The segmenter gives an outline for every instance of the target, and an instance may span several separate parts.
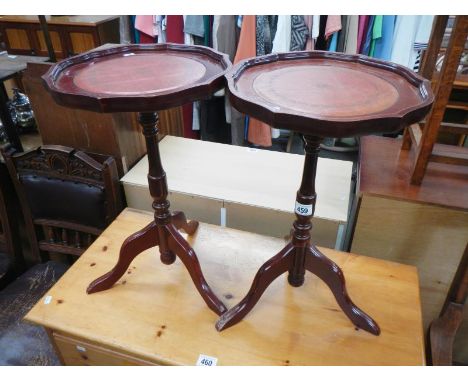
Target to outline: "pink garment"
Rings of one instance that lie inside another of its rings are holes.
[[[309,33],[309,35],[306,44],[305,50],[314,50],[314,40],[311,35],[313,19],[313,16],[311,15],[304,15],[304,19],[308,29]]]
[[[342,29],[341,20],[341,16],[339,15],[329,15],[326,22],[325,33],[325,39],[328,40],[328,39],[333,33],[337,32]]]
[[[154,27],[154,16],[152,15],[137,15],[135,19],[135,29],[139,30],[139,31],[144,33],[147,35],[154,37],[158,34],[157,33]]]
[[[369,16],[367,15],[360,15],[359,18],[358,32],[357,49],[357,53],[361,53],[362,46],[367,32],[367,28],[369,20]]]

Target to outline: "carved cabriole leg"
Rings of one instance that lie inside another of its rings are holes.
[[[338,266],[338,265],[329,259],[314,246],[307,247],[305,266],[307,270],[317,276],[325,282],[332,292],[337,302],[343,311],[353,323],[354,325],[375,335],[380,335],[380,329],[377,323],[369,316],[354,304],[348,295],[342,270]]]
[[[324,281],[332,291],[338,303],[344,312],[355,325],[375,335],[380,334],[380,329],[374,320],[353,304],[347,293],[344,279],[341,269],[324,255],[315,247],[310,245],[310,233],[312,226],[311,220],[314,214],[316,199],[315,181],[320,143],[321,139],[317,137],[305,136],[305,155],[303,175],[301,185],[296,197],[296,204],[295,209],[296,219],[293,225],[292,240],[282,251],[262,265],[256,275],[249,291],[242,301],[221,316],[216,324],[216,329],[220,331],[238,323],[241,319],[245,317],[258,301],[267,287],[281,274],[289,270],[288,281],[294,287],[301,286],[304,282],[305,269],[315,274]]]
[[[159,244],[159,240],[158,228],[154,221],[141,230],[128,237],[124,242],[120,250],[119,258],[117,263],[112,270],[92,282],[87,289],[87,293],[90,294],[108,289],[122,277],[135,257],[142,252]]]
[[[124,274],[133,259],[140,253],[147,249],[159,245],[160,257],[163,264],[171,264],[179,257],[187,269],[197,289],[209,308],[219,315],[227,310],[223,303],[218,299],[209,286],[204,277],[198,260],[194,251],[177,230],[182,229],[189,234],[193,234],[198,226],[198,222],[194,221],[188,222],[184,213],[178,212],[171,214],[169,210],[170,203],[167,199],[168,191],[166,176],[162,166],[157,138],[158,115],[154,112],[139,113],[139,121],[142,127],[146,142],[149,167],[148,178],[150,193],[153,199],[154,221],[142,230],[129,237],[122,246],[117,264],[111,271],[92,282],[88,288],[88,293],[98,292],[109,288]]]
[[[188,234],[191,235],[195,233],[197,229],[199,224],[198,222],[193,220],[189,221],[187,221],[185,214],[181,211],[177,211],[173,213],[172,212],[172,217],[171,219],[172,223],[178,230],[182,229],[184,231]]]
[[[294,249],[293,245],[290,243],[276,255],[263,264],[257,272],[250,289],[246,296],[235,306],[222,315],[216,323],[216,330],[221,331],[236,324],[249,313],[256,304],[268,286],[278,277],[289,270],[293,263],[293,259]]]

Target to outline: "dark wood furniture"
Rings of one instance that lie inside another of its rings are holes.
[[[121,191],[115,162],[112,157],[78,151],[72,148],[61,146],[43,146],[24,153],[15,153],[14,148],[5,148],[3,152],[9,172],[19,198],[22,209],[33,258],[29,263],[47,260],[47,253],[56,253],[74,256],[80,256],[84,251],[123,208]]]
[[[444,306],[441,312],[440,317],[432,322],[429,332],[430,354],[433,365],[440,366],[451,366],[453,362],[452,354],[455,337],[463,319],[464,310],[468,294],[468,243],[464,254],[455,276]]]
[[[19,232],[19,205],[10,176],[5,164],[0,157],[0,290],[10,281],[24,270],[24,261],[22,253],[21,242]]]
[[[35,114],[37,126],[44,144],[55,144],[67,146],[111,156],[115,158],[119,175],[121,177],[146,154],[146,148],[136,113],[124,113],[120,112],[105,114],[91,111],[74,109],[57,104],[45,88],[41,78],[50,68],[51,63],[43,63],[39,64],[29,64],[23,76],[22,81],[25,91],[29,98]],[[171,108],[160,113],[159,139],[166,135],[183,136],[183,122],[180,108]]]
[[[468,130],[468,124],[443,123],[444,116],[450,97],[462,54],[465,49],[468,33],[468,16],[456,16],[449,43],[441,70],[434,85],[435,103],[422,128],[417,124],[409,126],[405,131],[402,148],[406,150],[413,148],[416,153],[410,182],[420,186],[429,162],[434,162],[458,165],[468,165],[468,148],[440,144],[436,144],[439,130],[459,134],[466,134]],[[427,78],[431,79],[435,68],[435,64],[442,41],[448,16],[438,16],[434,22],[431,37],[432,42],[425,57],[421,71]]]
[[[341,269],[310,243],[311,219],[314,213],[316,199],[315,180],[319,146],[324,136],[336,138],[394,131],[422,119],[431,107],[433,97],[429,82],[402,66],[361,56],[317,51],[269,55],[239,62],[226,76],[228,81],[231,103],[238,110],[261,120],[275,127],[287,128],[304,134],[305,158],[302,181],[296,196],[295,214],[296,220],[293,225],[292,240],[275,256],[261,266],[245,298],[221,316],[216,325],[218,331],[238,323],[256,304],[267,287],[280,275],[287,272],[290,285],[297,287],[303,284],[306,269],[321,278],[330,288],[342,310],[355,325],[375,335],[381,332],[376,322],[353,303],[346,290],[344,277]]]
[[[7,55],[2,55],[0,58],[0,120],[1,120],[9,142],[19,151],[23,150],[16,128],[12,120],[7,104],[9,100],[5,86],[4,81],[14,78],[16,79],[20,77],[22,71],[26,69],[27,63],[34,62],[43,62],[47,60],[47,58],[41,57],[17,56],[11,57]]]
[[[144,141],[140,133],[140,127],[135,113],[121,113],[105,114],[73,109],[58,105],[44,87],[41,77],[50,69],[51,63],[30,64],[24,73],[22,81],[34,112],[37,125],[44,145],[61,145],[111,156],[116,160],[119,177],[122,177],[146,152]]]
[[[92,49],[106,43],[119,43],[119,16],[88,16],[46,16],[46,19],[51,41],[57,59],[69,57]],[[0,33],[3,37],[5,48],[10,54],[21,54],[26,55],[49,56],[47,47],[38,17],[33,15],[27,16],[9,15],[0,17]]]
[[[172,264],[178,256],[187,268],[196,287],[210,309],[219,315],[226,311],[225,306],[212,291],[203,276],[199,262],[194,251],[177,230],[182,229],[191,235],[197,230],[198,222],[187,222],[183,212],[170,213],[166,176],[161,163],[157,138],[159,117],[155,111],[167,109],[210,96],[224,85],[224,74],[231,64],[226,56],[206,47],[172,44],[156,44],[152,45],[129,45],[91,52],[65,60],[53,66],[43,78],[48,89],[58,104],[100,112],[139,112],[139,121],[142,126],[147,148],[149,167],[148,182],[155,212],[155,220],[143,229],[128,238],[122,246],[118,262],[113,269],[90,284],[87,291],[93,293],[110,288],[126,271],[131,262],[138,254],[151,247],[158,246],[162,263]]]

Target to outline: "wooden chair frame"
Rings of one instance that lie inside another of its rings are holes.
[[[39,219],[34,219],[28,201],[24,188],[19,179],[21,174],[28,174],[39,175],[102,187],[105,191],[105,218],[106,224],[111,223],[123,208],[123,202],[115,159],[111,157],[92,153],[87,153],[64,146],[46,145],[24,153],[15,153],[11,146],[4,151],[4,157],[20,202],[25,220],[26,229],[30,242],[34,261],[44,261],[48,258],[45,253],[58,253],[67,255],[80,256],[84,251],[102,231],[102,229],[72,222],[59,220]]]

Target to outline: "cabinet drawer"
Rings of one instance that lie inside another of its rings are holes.
[[[125,354],[83,341],[64,336],[54,332],[52,335],[57,348],[61,355],[65,365],[70,366],[126,366],[149,365],[157,365],[148,361]]]

